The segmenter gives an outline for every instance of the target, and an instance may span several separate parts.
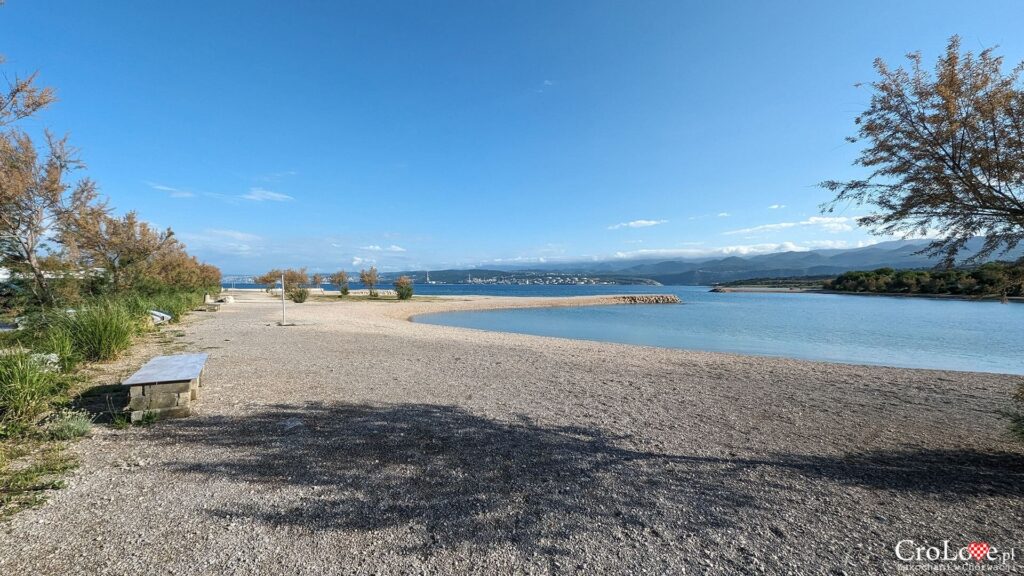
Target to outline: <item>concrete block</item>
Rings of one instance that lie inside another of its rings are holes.
[[[190,381],[183,381],[179,382],[172,382],[148,385],[144,386],[145,390],[145,395],[168,393],[174,394],[182,392],[188,392],[191,387]]]
[[[142,396],[130,397],[127,410],[132,411],[145,410],[148,406],[148,397]]]
[[[177,406],[178,394],[174,393],[157,393],[145,397],[148,401],[146,408],[151,410],[158,409],[172,408]]]

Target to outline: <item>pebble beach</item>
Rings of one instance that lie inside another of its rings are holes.
[[[1024,545],[1024,447],[1010,438],[1002,417],[1020,376],[891,368],[655,348],[472,330],[416,323],[415,316],[434,312],[512,307],[608,304],[610,297],[556,298],[430,297],[404,302],[319,299],[288,307],[288,326],[279,326],[280,302],[261,292],[239,292],[216,313],[195,313],[182,325],[181,348],[209,353],[201,396],[191,417],[121,430],[101,426],[73,448],[82,464],[46,504],[0,524],[0,574],[425,574],[564,573],[715,574],[755,573],[893,574],[902,566],[893,549],[903,539],[922,543],[986,541],[1003,549]]]

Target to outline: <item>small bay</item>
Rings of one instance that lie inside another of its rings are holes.
[[[417,285],[417,294],[520,296],[561,296],[624,293],[673,293],[685,302],[679,305],[626,305],[568,308],[516,309],[445,313],[416,317],[417,322],[488,330],[685,349],[787,357],[822,361],[921,368],[1024,374],[1024,355],[1020,354],[1024,333],[1024,304],[919,298],[795,293],[710,293],[708,287],[674,286],[528,286]]]

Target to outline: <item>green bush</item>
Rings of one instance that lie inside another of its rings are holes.
[[[413,295],[413,281],[407,276],[403,276],[394,281],[394,286],[398,300],[409,300]]]
[[[69,440],[87,435],[91,430],[93,419],[87,412],[72,410],[61,410],[46,427],[46,431],[51,438],[58,440]]]
[[[29,425],[49,408],[51,400],[61,391],[63,383],[57,373],[38,358],[26,352],[0,355],[0,433],[9,434],[22,430]]]
[[[92,361],[98,361],[114,359],[131,345],[134,334],[139,330],[141,318],[131,312],[128,307],[122,304],[106,301],[82,308],[72,313],[66,313],[59,316],[55,328],[65,330],[70,336],[75,350],[82,358]]]
[[[308,298],[310,291],[306,288],[296,288],[288,292],[288,296],[294,303],[304,303]]]

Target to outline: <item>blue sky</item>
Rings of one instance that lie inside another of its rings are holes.
[[[56,87],[60,101],[24,127],[70,133],[93,178],[118,210],[136,209],[148,222],[172,227],[193,252],[230,273],[258,272],[273,266],[304,266],[318,270],[353,269],[373,263],[386,270],[643,256],[693,256],[857,245],[874,239],[849,221],[863,210],[854,207],[825,218],[816,207],[829,196],[814,183],[858,174],[850,165],[859,148],[842,140],[854,132],[853,117],[866,107],[870,92],[853,84],[872,81],[874,57],[902,63],[905,52],[919,49],[932,61],[955,32],[970,50],[996,45],[1011,64],[1024,60],[1024,3],[1016,1],[698,2],[487,2],[195,1],[169,2],[9,0],[0,10],[0,46],[6,76],[39,70],[41,82]]]

